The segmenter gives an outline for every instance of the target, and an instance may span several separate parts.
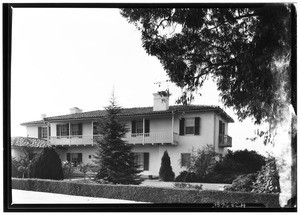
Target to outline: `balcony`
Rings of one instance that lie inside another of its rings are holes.
[[[131,144],[138,145],[156,145],[160,144],[162,145],[166,144],[173,145],[177,145],[178,143],[178,134],[176,133],[168,132],[150,132],[152,133],[148,133],[142,134],[143,133],[137,134],[127,133],[123,139],[124,140]],[[63,136],[59,137],[53,136],[50,137],[50,141],[51,145],[62,146],[81,146],[92,145],[96,144],[94,140],[96,138],[101,138],[101,136],[95,136],[97,135],[91,136],[75,135],[71,135],[69,136]]]
[[[228,135],[219,135],[219,147],[232,147],[232,137],[231,137]]]

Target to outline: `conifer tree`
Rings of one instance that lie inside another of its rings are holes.
[[[175,176],[174,172],[172,170],[170,158],[168,154],[167,150],[166,150],[161,160],[161,165],[159,173],[159,178],[164,181],[173,181]]]
[[[107,113],[105,117],[104,117],[99,121],[99,125],[97,129],[98,132],[101,137],[96,139],[99,148],[94,158],[94,162],[99,166],[99,170],[95,178],[97,180],[101,179],[107,182],[118,184],[140,184],[142,181],[139,173],[142,172],[138,168],[134,161],[136,157],[132,151],[132,146],[128,144],[122,139],[127,131],[125,125],[119,122],[118,115],[121,111],[121,107],[118,106],[115,101],[114,95],[113,93],[109,106],[105,108]]]

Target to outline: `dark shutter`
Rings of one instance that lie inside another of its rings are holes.
[[[149,169],[149,153],[144,153],[144,171],[148,171]]]
[[[82,163],[82,153],[78,153],[78,161],[79,163],[77,164]]]
[[[222,121],[219,120],[219,134],[220,134],[224,133],[222,131],[223,126],[222,125]]]
[[[48,128],[49,133],[49,137],[51,137],[51,127]]]
[[[42,138],[42,127],[38,127],[38,138]]]
[[[131,133],[136,133],[136,121],[133,120],[132,123]]]
[[[60,125],[56,125],[56,136],[59,137],[60,135]]]
[[[147,119],[145,121],[145,133],[150,133],[150,121],[151,120]]]
[[[67,161],[70,162],[71,162],[71,158],[70,153],[67,153]]]
[[[180,135],[184,135],[185,120],[184,118],[183,118],[181,119],[180,120],[179,134]]]
[[[80,123],[78,124],[78,128],[79,134],[77,135],[82,135],[82,123]]]
[[[69,130],[70,132],[69,124],[64,125],[67,127],[67,131],[66,135],[69,136],[70,135]]]
[[[199,135],[200,133],[200,117],[195,117],[195,123],[194,127],[195,125],[194,133],[195,135]]]

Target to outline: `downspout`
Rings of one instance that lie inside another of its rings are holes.
[[[216,153],[216,114],[214,111],[214,123],[213,126],[214,124],[213,128],[214,126],[213,130],[214,132],[213,139],[214,150]]]

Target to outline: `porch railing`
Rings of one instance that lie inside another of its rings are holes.
[[[219,146],[222,147],[232,147],[232,137],[228,135],[219,135]]]
[[[127,133],[124,138],[124,140],[131,144],[166,144],[177,145],[178,143],[178,134],[176,133],[168,132],[151,132],[149,133]],[[95,139],[98,139],[102,137],[99,135],[88,136],[82,135],[70,135],[68,136],[52,136],[50,137],[50,141],[51,145],[70,146],[88,145],[92,145],[96,144]]]

